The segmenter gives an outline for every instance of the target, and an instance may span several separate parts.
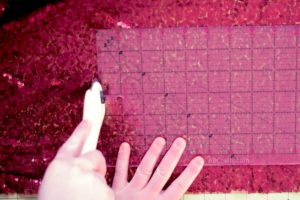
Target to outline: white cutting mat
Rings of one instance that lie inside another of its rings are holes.
[[[271,193],[267,194],[253,193],[249,194],[245,193],[221,193],[215,194],[217,193],[207,194],[209,193],[201,194],[187,194],[182,197],[181,200],[299,200],[300,198],[300,192],[296,193]],[[36,199],[36,195],[32,195],[12,194],[13,195],[0,194],[0,200],[34,200]]]

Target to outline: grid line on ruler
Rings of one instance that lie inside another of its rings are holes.
[[[272,69],[252,69],[254,70],[248,69],[233,69],[230,71],[235,72],[252,72],[250,71],[257,72],[271,72],[274,70]],[[189,72],[207,72],[207,70],[191,70],[183,71],[177,70],[176,72],[182,73]],[[292,70],[296,70],[293,68],[288,68],[284,69],[277,69],[277,71],[282,72],[290,71]],[[216,70],[210,70],[210,72],[227,72],[230,70],[225,70],[220,69]],[[130,74],[139,73],[139,71],[135,71],[131,72],[121,72],[123,73]],[[163,72],[161,71],[154,71],[150,73],[152,73],[159,74]],[[105,72],[105,74],[114,74],[119,72]],[[167,71],[167,73],[173,72],[171,71]],[[250,50],[252,49],[247,49]],[[109,52],[112,53],[114,52]]]
[[[211,153],[211,138],[212,136],[210,122],[210,76],[209,59],[209,52],[208,54],[209,41],[210,33],[208,28],[204,29],[206,30],[207,37],[206,38],[206,60],[207,78],[207,89],[208,87],[207,96],[207,110],[208,130],[209,135],[208,144],[209,153]]]
[[[185,51],[189,50],[187,51],[204,50],[208,50],[205,48],[194,48],[192,49],[165,49],[165,51]],[[274,48],[272,47],[253,47],[253,49],[258,50],[271,50]],[[155,51],[159,52],[162,50],[152,49],[144,49],[143,51],[147,52],[148,51]],[[246,47],[242,48],[244,47],[240,47],[238,48],[231,48],[233,49],[244,50],[248,50],[250,49]],[[212,48],[215,50],[228,50],[228,48]],[[292,47],[279,47],[282,49],[295,49]],[[104,50],[101,52],[114,52],[114,50]],[[139,50],[128,50],[128,52],[139,52]]]
[[[232,77],[231,56],[232,51],[231,46],[232,46],[231,37],[231,29],[230,27],[228,31],[229,45],[229,50],[228,48],[229,54],[229,91],[230,95],[229,100],[229,107],[230,107],[229,109],[230,113],[229,115],[230,119],[229,124],[230,122],[229,126],[230,140],[230,151],[232,151]],[[234,155],[233,153],[232,155]]]
[[[188,118],[190,117],[190,114],[188,110],[188,88],[187,84],[188,86],[187,80],[188,82],[187,69],[187,57],[186,52],[185,50],[184,54],[185,76],[185,103],[186,101],[185,106],[186,114],[187,118],[186,123],[186,134],[189,135],[189,122]],[[184,29],[183,36],[184,46],[186,50],[187,45],[186,42],[186,32]]]
[[[142,73],[145,73],[143,71],[143,64],[142,49],[142,36],[140,31],[139,33],[140,47],[139,51],[140,49],[140,61],[141,61],[140,65]],[[143,115],[143,120],[145,123],[145,95],[142,95],[143,101],[142,99]],[[146,135],[146,126],[144,122],[143,125],[143,135]],[[142,80],[141,78],[142,84],[142,88],[144,92],[144,80],[143,76],[145,75],[142,74]],[[146,141],[147,143],[145,136],[144,138],[144,142],[146,145]]]
[[[276,72],[278,71],[282,72],[287,71],[293,72],[294,68],[288,69],[276,69],[276,53],[275,38],[276,40],[275,28],[273,28],[272,36],[273,38],[273,48],[265,48],[266,49],[273,49],[273,68],[268,70],[264,69],[260,70],[254,69],[254,49],[264,49],[264,48],[254,48],[253,42],[254,38],[253,34],[254,32],[253,27],[250,28],[251,38],[251,47],[245,49],[250,50],[250,63],[251,69],[235,70],[232,67],[232,40],[231,42],[232,33],[229,31],[229,48],[221,48],[224,49],[229,50],[229,70],[215,70],[210,68],[209,61],[212,57],[210,57],[210,51],[217,48],[211,48],[209,45],[209,40],[211,40],[210,32],[209,28],[204,28],[206,31],[206,51],[207,91],[195,92],[198,93],[208,93],[207,98],[207,113],[198,112],[192,113],[195,114],[207,115],[208,127],[207,131],[210,135],[212,132],[211,128],[213,123],[211,117],[214,114],[220,115],[224,114],[230,117],[229,126],[229,132],[231,138],[233,127],[232,120],[234,114],[240,113],[232,110],[234,107],[238,107],[240,105],[234,105],[232,94],[236,93],[247,94],[251,94],[250,103],[250,112],[243,108],[239,108],[242,114],[249,113],[251,117],[251,123],[246,125],[250,125],[251,139],[251,147],[254,147],[253,137],[259,133],[253,126],[260,120],[266,124],[270,123],[268,118],[264,115],[258,115],[254,116],[255,113],[270,113],[268,112],[259,112],[254,105],[254,95],[259,94],[263,95],[271,92],[272,94],[272,113],[272,141],[273,151],[275,148],[275,132],[282,133],[289,133],[284,127],[276,126],[275,117],[279,114],[294,114],[294,132],[298,131],[297,130],[296,120],[297,116],[297,109],[295,104],[294,112],[281,112],[276,110],[275,103],[276,99],[275,94],[277,92],[295,92],[295,96],[294,101],[297,102],[297,73],[298,67],[296,67],[296,81],[291,83],[296,84],[296,88],[293,90],[282,89],[282,87],[276,88]],[[250,90],[244,91],[233,91],[232,73],[236,71],[239,72],[250,72],[251,76],[251,85]],[[258,89],[254,87],[254,77],[258,74],[254,73],[260,71],[264,72],[268,71],[272,71],[273,81],[272,90],[256,91]],[[229,74],[229,91],[218,91],[211,87],[211,84],[215,84],[215,82],[210,82],[211,75],[214,73],[224,72]],[[226,103],[226,95],[221,97],[221,94],[225,94],[229,92],[229,114],[224,109],[224,113],[216,112],[217,111],[209,98],[215,94],[219,95],[219,99]],[[188,89],[187,71],[187,53],[194,50],[187,50],[186,35],[183,35],[184,39],[184,65],[185,81],[185,98],[186,102],[185,107],[185,113],[180,113],[183,115],[188,115],[188,104],[187,99],[190,92]],[[165,46],[163,41],[161,41],[163,47],[161,51],[163,55],[162,57],[163,61],[163,72],[149,72],[152,73],[162,73],[163,75],[164,94],[166,94],[166,73],[169,73],[166,68],[165,51],[169,51]],[[177,134],[167,132],[167,116],[173,117],[180,114],[168,113],[166,107],[167,105],[166,98],[164,98],[164,107],[165,133],[169,135]],[[187,119],[186,124],[187,135],[189,133],[189,125]],[[210,146],[211,139],[208,139],[209,145],[209,149],[214,148]],[[143,107],[143,117],[147,116]],[[296,47],[296,56],[298,56],[298,47]],[[145,49],[140,49],[140,55],[144,50]],[[145,105],[144,98],[142,105],[144,107]],[[180,92],[176,92],[173,94],[180,94]],[[205,70],[198,70],[205,73]],[[279,48],[282,49],[291,49],[289,48]],[[144,82],[141,82],[144,88]],[[298,37],[297,42],[296,46],[298,46]],[[232,148],[232,144],[230,144],[230,148]],[[120,76],[122,74],[119,70]],[[171,94],[173,92],[167,91]],[[129,94],[123,94],[124,95],[131,95]],[[151,92],[146,94],[152,94]],[[145,125],[143,129],[146,129]],[[230,143],[232,140],[230,137]],[[147,93],[143,93],[142,95]]]
[[[222,141],[217,141],[213,135],[216,133],[212,134],[210,129],[209,140],[209,149],[211,150],[212,148],[211,143],[212,145],[211,141],[214,141],[214,145],[217,146],[217,145],[223,150],[226,152],[226,145],[224,145],[223,146]],[[209,117],[211,113],[210,108],[211,95],[210,94],[210,83],[208,82],[208,100],[209,110],[208,115]],[[231,131],[231,110],[230,110],[225,117],[226,118],[225,120],[228,124],[228,120],[229,122],[229,128]],[[229,132],[229,148],[228,150],[230,157],[234,154],[231,154],[232,147],[231,144],[231,132]],[[209,50],[211,50],[211,48],[209,46],[209,41],[210,33],[208,28],[207,41],[207,55],[209,55]],[[227,94],[229,92],[230,96],[231,96],[230,92],[231,82],[231,76],[230,69],[225,71],[228,73],[229,77],[229,90],[230,91],[226,91]],[[209,75],[211,71],[210,69],[209,60],[207,57],[207,65],[208,73]],[[208,121],[208,126],[211,127],[211,122],[213,121],[209,120],[212,118],[209,118]],[[229,35],[230,31],[228,31],[228,32],[227,38],[231,37]],[[229,121],[228,119],[228,113],[229,114]],[[229,52],[230,50],[230,46],[229,48]],[[220,99],[222,99],[220,95]],[[229,28],[228,30],[230,30]],[[231,99],[231,97],[229,98]]]
[[[224,94],[228,93],[228,91],[210,91],[211,94]],[[266,93],[267,92],[272,92],[272,90],[264,90],[262,91],[253,91],[254,94]],[[189,94],[205,94],[208,92],[206,91],[201,91],[197,92],[189,92]],[[288,93],[295,92],[295,90],[275,90],[278,92],[284,92]],[[142,94],[147,94],[158,95],[163,93],[157,92],[145,92]],[[238,93],[240,93],[245,94],[250,92],[248,91],[240,90],[242,91],[236,91],[232,92],[233,94]],[[168,92],[168,94],[175,94],[173,95],[180,94],[185,94],[185,92]],[[137,94],[135,93],[125,93],[123,94],[130,95]],[[110,95],[114,95],[116,94],[112,94]],[[280,113],[279,111],[278,113]],[[283,111],[282,113],[284,113]],[[233,104],[234,106],[234,103]],[[294,114],[294,111],[293,112]]]
[[[275,31],[276,31],[274,27],[272,27],[273,41],[273,55],[274,53],[273,58],[273,93],[272,91],[273,95],[273,135],[272,146],[273,144],[272,150],[274,153],[275,149],[275,141],[274,143],[275,137],[275,119],[276,121],[275,116],[276,107],[275,103],[276,99],[275,98],[275,86],[276,70],[276,60],[275,62],[276,58],[275,37]]]
[[[118,57],[119,71],[119,75],[120,79],[119,84],[120,92],[121,96],[123,94],[122,81],[122,66],[120,65],[121,61],[120,59],[121,55],[119,54],[118,53]],[[120,40],[118,40],[118,49],[120,49]]]
[[[210,114],[206,112],[200,113],[202,112],[196,113],[198,112],[191,112],[191,114],[198,115],[206,115]],[[242,114],[252,114],[251,112],[234,112],[233,114],[241,115]],[[220,115],[229,114],[226,112],[211,112],[211,114],[215,114]],[[273,114],[273,112],[254,112],[253,114]],[[275,112],[275,114],[294,114],[294,112]],[[127,113],[122,116],[135,116],[144,115],[142,114],[131,114]],[[152,114],[145,114],[148,115],[153,115],[153,116],[157,115],[161,115],[162,114],[158,114],[152,113],[154,114],[150,113]],[[111,116],[121,116],[118,114],[108,114]],[[173,114],[167,114],[170,115],[175,115]]]
[[[254,88],[253,83],[254,80],[253,76],[254,78],[253,65],[253,37],[254,39],[253,34],[253,27],[250,28],[251,40],[251,61],[250,59],[251,65],[251,101],[250,99],[251,103],[251,113],[253,113],[253,107],[254,107],[253,102],[254,101],[253,94],[253,86]],[[251,116],[251,151],[249,152],[253,153],[254,151],[254,147],[253,149],[254,143],[254,133],[253,122],[254,124],[253,114]]]
[[[297,99],[298,91],[297,93],[298,89],[298,63],[299,65],[298,61],[299,57],[298,59],[299,54],[298,56],[299,51],[298,53],[299,47],[298,49],[299,41],[299,26],[296,30],[296,65],[295,80],[296,84],[295,85],[296,89],[295,87],[295,123],[294,132],[295,130],[294,138],[295,142],[294,143],[294,152],[298,151],[297,150],[297,109],[298,97]]]
[[[165,49],[164,42],[162,40],[164,36],[165,32],[163,30],[162,33],[160,33],[161,42],[162,46],[162,57],[163,61],[162,59],[163,65],[163,77],[164,93],[164,98],[165,96],[164,101],[164,132],[166,135],[167,131],[167,124],[166,107],[167,101],[166,84],[166,79],[165,68],[166,70],[165,65]]]

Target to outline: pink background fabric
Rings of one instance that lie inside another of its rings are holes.
[[[0,82],[0,144],[0,193],[18,192],[32,193],[36,192],[46,166],[53,157],[59,146],[65,141],[81,118],[83,93],[88,88],[93,77],[97,76],[97,69],[95,29],[116,27],[117,22],[121,21],[131,27],[166,27],[240,25],[264,25],[287,24],[292,25],[299,24],[300,18],[300,4],[296,1],[200,1],[135,1],[92,1],[86,0],[74,1],[70,0],[49,5],[27,16],[3,25],[0,29],[0,67],[1,71]],[[220,166],[218,167],[206,167],[190,189],[191,192],[227,192],[235,190],[244,190],[249,192],[290,191],[299,191],[300,173],[298,166]],[[111,126],[105,125],[110,134],[103,134],[98,148],[106,148],[113,145],[117,145],[122,138],[116,137],[116,131],[125,129],[116,123]],[[275,87],[292,87],[286,82],[282,82]],[[120,104],[116,103],[112,112],[118,112]],[[113,167],[107,177],[111,180]],[[247,47],[247,40],[239,44]],[[262,52],[267,55],[272,56],[271,52]],[[245,54],[248,52],[237,52],[237,54]],[[281,73],[278,78],[285,79]],[[287,107],[277,107],[281,109],[290,109]],[[174,176],[182,169],[180,166]],[[153,64],[158,60],[152,59]],[[264,30],[260,33],[264,37]],[[106,125],[110,119],[106,118]],[[258,51],[255,55],[263,53]],[[151,137],[146,143],[151,142]],[[262,87],[258,83],[257,88]],[[255,45],[264,44],[260,42]]]

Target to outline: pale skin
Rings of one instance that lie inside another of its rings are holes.
[[[38,200],[52,200],[56,199],[65,200],[80,200],[84,199],[89,200],[141,200],[177,200],[185,193],[200,172],[204,164],[203,160],[200,156],[194,157],[177,179],[172,182],[166,190],[162,190],[174,170],[186,146],[186,141],[180,137],[175,140],[155,170],[155,165],[166,143],[165,139],[159,137],[155,139],[144,156],[132,179],[128,182],[128,171],[130,156],[130,145],[127,143],[122,143],[119,149],[117,159],[112,187],[107,184],[105,179],[106,169],[106,162],[102,153],[98,150],[92,150],[82,154],[82,150],[91,130],[92,122],[88,120],[83,120],[76,128],[67,141],[61,146],[52,162],[48,166],[38,193]]]
[[[184,194],[202,169],[204,163],[202,157],[195,157],[177,179],[164,191],[162,190],[177,164],[185,148],[186,144],[185,140],[181,138],[177,138],[152,175],[154,167],[165,144],[165,140],[160,137],[156,138],[145,155],[137,169],[133,178],[129,183],[127,178],[128,172],[128,166],[130,154],[130,147],[128,143],[123,143],[120,147],[117,159],[116,168],[112,188],[108,186],[104,177],[106,170],[106,164],[105,159],[100,151],[96,150],[80,155],[81,149],[89,129],[89,122],[83,121],[78,126],[70,137],[59,150],[56,156],[47,169],[39,191],[38,200],[51,200],[55,199],[68,200],[80,200],[85,199],[92,200],[97,199],[110,200],[114,199],[119,200],[133,200],[137,199],[152,200],[177,200]]]

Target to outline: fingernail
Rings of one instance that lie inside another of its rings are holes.
[[[101,86],[99,82],[97,81],[93,81],[91,88],[92,91],[101,91]]]
[[[186,142],[183,138],[177,138],[175,142],[175,146],[177,147],[181,147],[185,146]]]
[[[198,156],[194,158],[194,160],[195,164],[199,166],[199,165],[203,165],[204,163],[204,161],[202,157],[200,156]]]
[[[125,142],[121,144],[120,151],[123,152],[127,151],[130,147],[131,146],[127,143]]]
[[[95,82],[99,82],[97,78],[94,78],[92,82],[93,85]]]
[[[199,173],[201,170],[204,164],[204,161],[202,157],[200,156],[198,156],[194,158],[191,162],[190,169],[192,173]]]
[[[155,145],[159,147],[163,146],[163,144],[164,146],[166,142],[164,138],[160,137],[159,137],[155,139]]]

